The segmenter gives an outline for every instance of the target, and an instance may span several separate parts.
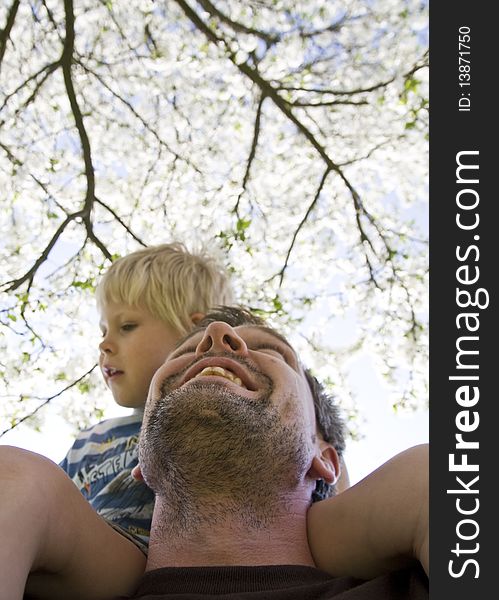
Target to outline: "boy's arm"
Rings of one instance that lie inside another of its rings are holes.
[[[134,544],[119,534],[98,516],[64,472],[52,461],[37,454],[9,446],[0,446],[0,478],[1,496],[0,525],[2,533],[0,544],[0,579],[9,583],[0,590],[0,600],[22,600],[27,577],[26,593],[28,598],[51,599],[98,600],[133,592],[145,568],[145,557]]]
[[[429,574],[428,537],[429,510],[428,503],[429,484],[428,445],[424,444],[409,449],[397,455],[361,481],[335,497],[313,504],[308,513],[308,532],[310,548],[317,566],[335,576],[352,576],[364,579],[369,579],[410,564],[416,559],[420,561],[427,575]]]

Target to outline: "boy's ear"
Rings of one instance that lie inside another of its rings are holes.
[[[196,325],[206,316],[205,313],[197,312],[190,315],[190,318],[193,324]]]
[[[322,479],[329,484],[334,484],[338,479],[340,475],[340,462],[336,449],[328,443],[323,440],[320,440],[319,445],[319,453],[313,458],[311,467],[309,471],[309,475],[316,480]]]
[[[140,466],[139,464],[132,469],[131,473],[132,477],[138,481],[144,481]]]

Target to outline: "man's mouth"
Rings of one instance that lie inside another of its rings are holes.
[[[250,393],[257,392],[262,386],[259,375],[254,373],[249,366],[230,357],[226,356],[210,356],[197,361],[186,369],[175,387],[180,387],[189,382],[202,377],[209,378],[215,377],[225,379],[230,383]]]
[[[192,379],[196,379],[205,376],[213,376],[222,377],[228,380],[245,389],[248,389],[243,384],[241,379],[236,375],[230,371],[219,366],[210,366],[205,368]]]

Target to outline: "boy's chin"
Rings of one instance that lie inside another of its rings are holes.
[[[143,411],[145,406],[145,402],[134,401],[130,399],[126,400],[128,399],[118,398],[114,397],[114,400],[117,405],[123,408],[127,409],[131,409]]]

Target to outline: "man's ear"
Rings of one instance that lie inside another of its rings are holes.
[[[338,479],[340,475],[340,462],[336,449],[328,443],[323,440],[320,440],[319,445],[319,451],[313,459],[311,467],[309,471],[309,476],[317,480],[321,479],[330,484],[334,484]]]
[[[134,479],[138,481],[144,481],[144,480],[141,469],[139,464],[132,469],[131,474]]]
[[[206,316],[205,313],[197,312],[190,315],[191,323],[192,321],[193,325],[196,325]]]

